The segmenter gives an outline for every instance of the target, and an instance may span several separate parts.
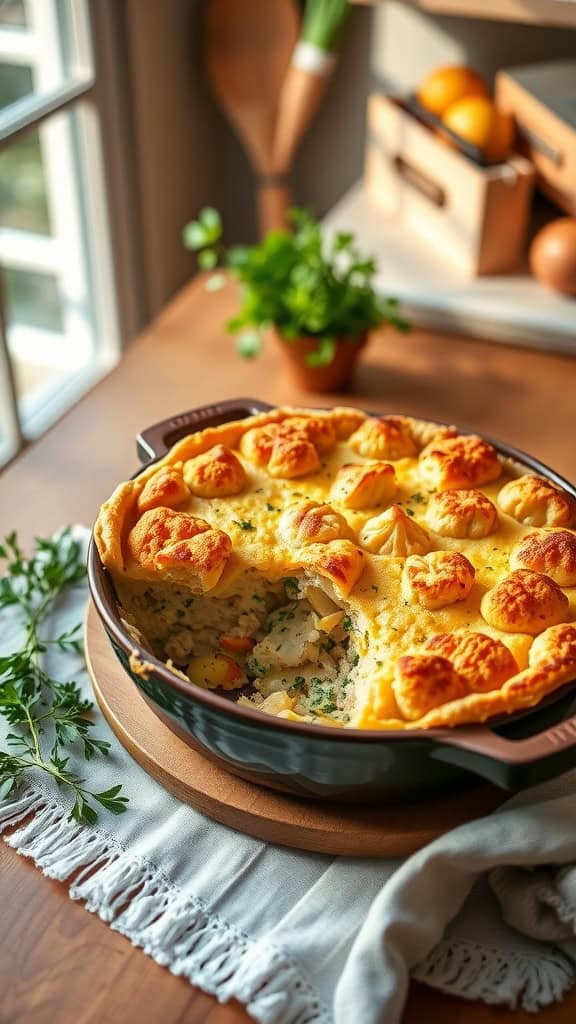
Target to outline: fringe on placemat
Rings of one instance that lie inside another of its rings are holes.
[[[488,1004],[500,1004],[533,1012],[560,1000],[574,984],[575,976],[574,964],[559,950],[552,949],[545,953],[517,953],[475,943],[447,939],[440,942],[422,963],[411,970],[412,978],[449,994],[472,1000],[481,1000]]]
[[[331,1016],[323,1006],[297,963],[266,942],[256,942],[208,910],[199,899],[187,895],[152,864],[134,857],[107,833],[69,821],[65,808],[41,792],[29,789],[21,798],[0,804],[0,834],[8,828],[20,825],[4,840],[20,854],[31,858],[47,876],[60,881],[70,880],[69,891],[71,898],[78,900],[159,963],[216,997],[221,1003],[234,997],[244,1004],[249,1014],[262,1024],[331,1024]]]

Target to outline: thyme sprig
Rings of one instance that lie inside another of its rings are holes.
[[[84,786],[85,779],[78,777],[68,766],[72,749],[80,749],[87,762],[96,754],[107,755],[111,744],[92,735],[93,721],[88,717],[93,707],[93,702],[83,697],[79,685],[74,681],[63,682],[46,673],[40,657],[52,647],[64,652],[82,653],[81,623],[52,639],[41,638],[41,625],[60,594],[81,581],[86,573],[80,545],[67,529],[52,539],[36,539],[34,554],[27,559],[18,543],[16,532],[10,533],[0,545],[0,558],[4,563],[4,574],[0,580],[0,612],[12,606],[21,614],[23,637],[20,649],[0,658],[0,716],[17,729],[6,736],[7,751],[0,750],[0,800],[14,792],[30,770],[41,770],[72,791],[74,802],[69,818],[81,823],[94,824],[98,817],[95,803],[118,815],[126,810],[127,798],[121,794],[121,785],[116,785],[103,792],[92,792]]]

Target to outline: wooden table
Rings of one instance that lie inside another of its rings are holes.
[[[0,478],[0,537],[16,526],[24,543],[69,522],[92,523],[100,502],[136,467],[134,436],[140,428],[175,413],[219,399],[238,396],[257,396],[274,403],[310,403],[310,397],[296,390],[283,374],[278,354],[271,346],[257,362],[241,362],[222,326],[235,307],[232,286],[217,294],[206,294],[200,282],[185,288],[129,350],[120,366],[32,448],[25,452]],[[215,1000],[171,975],[67,897],[66,886],[43,878],[39,871],[0,842],[0,1021],[4,1024],[146,1024],[161,1020],[167,1024],[242,1024],[250,1019],[237,1004],[220,1007]],[[404,412],[450,420],[482,430],[536,454],[569,477],[576,478],[576,448],[573,441],[576,406],[576,363],[568,358],[416,330],[405,338],[386,331],[376,336],[364,357],[355,394],[348,401],[368,408]],[[446,1024],[516,1024],[534,1022],[534,1016],[445,997],[425,987],[413,985],[403,1024],[419,1024],[428,1017]],[[576,1018],[576,995],[541,1013],[538,1024],[568,1024]]]

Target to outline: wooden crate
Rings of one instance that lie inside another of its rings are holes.
[[[449,145],[408,111],[400,100],[375,93],[368,101],[368,135],[365,174],[368,192],[376,205],[426,242],[467,277],[499,273],[516,269],[523,255],[535,174],[532,164],[524,157],[514,154],[507,163],[489,167],[481,167]]]
[[[559,206],[568,213],[576,217],[576,61],[555,61],[500,71],[496,78],[496,100],[501,109],[511,114],[516,122],[522,151],[533,163],[536,169],[538,186]]]

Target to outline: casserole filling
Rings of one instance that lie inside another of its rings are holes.
[[[284,717],[322,718],[329,724],[346,724],[354,709],[355,677],[360,657],[353,641],[355,627],[350,611],[338,604],[323,588],[292,576],[273,583],[254,572],[247,572],[237,580],[229,595],[212,598],[175,585],[127,582],[118,586],[125,621],[140,641],[160,659],[196,684],[209,689],[243,690],[238,701]]]

